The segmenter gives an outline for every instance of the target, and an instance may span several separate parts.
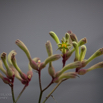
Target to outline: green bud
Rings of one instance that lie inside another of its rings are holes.
[[[78,45],[75,41],[71,43],[73,44],[73,46],[75,49],[75,57],[74,61],[78,61],[79,59],[79,49]]]
[[[51,65],[53,64],[49,64],[48,71],[48,72],[53,79],[55,76],[55,70],[53,66]]]
[[[97,57],[102,55],[103,53],[103,48],[101,48],[97,50],[86,62],[86,64],[87,64]]]
[[[53,53],[52,46],[50,41],[47,41],[46,44],[45,44],[48,55],[49,56],[51,56]]]
[[[82,61],[85,57],[85,56],[87,49],[85,45],[82,45],[81,48],[80,56],[79,61]]]
[[[66,40],[64,36],[62,39],[63,42],[66,42]]]
[[[87,43],[87,39],[86,38],[82,38],[78,43],[78,47]]]
[[[17,40],[15,41],[16,45],[17,45],[24,51],[29,61],[31,60],[31,56],[29,51],[25,44],[21,41],[19,40]]]
[[[96,64],[87,69],[87,73],[88,72],[95,69],[99,68],[103,68],[103,62],[100,62]]]
[[[49,33],[52,38],[54,39],[57,44],[60,43],[58,36],[52,31],[49,32]]]
[[[19,74],[19,73],[16,69],[12,67],[13,70],[16,78],[21,81],[23,80]]]
[[[27,79],[27,75],[23,73],[17,64],[14,52],[11,57],[11,60],[13,65],[19,73],[21,77],[25,80]]]
[[[65,55],[66,55],[66,60],[71,57],[72,53],[76,50],[74,49],[75,50],[71,49],[73,50],[67,51]]]
[[[18,72],[14,71],[17,73],[19,72],[20,76],[24,79],[26,80],[27,79],[27,75],[24,74],[21,70],[17,64],[14,52],[11,56],[11,60],[13,65],[16,69]],[[21,80],[21,79],[18,74],[16,74],[18,79]]]
[[[6,60],[6,53],[3,52],[1,55],[1,58],[7,70],[7,73],[8,77],[13,78],[14,77],[14,73],[11,69],[10,67],[9,69],[9,67]]]
[[[67,43],[72,44],[72,41],[68,32],[67,34],[66,32],[65,36]]]
[[[11,55],[14,53],[15,56],[17,54],[15,50],[12,50],[8,55],[8,63],[10,67],[14,65],[12,63],[11,60]]]
[[[14,52],[11,56],[11,60],[13,65],[20,74],[22,73],[21,69],[19,68],[16,61],[15,55]]]
[[[65,79],[76,78],[77,74],[76,72],[66,72],[68,73],[63,73],[63,74],[59,76],[59,80]]]
[[[22,81],[23,80],[19,74],[19,73],[14,67],[12,63],[11,59],[12,53],[14,55],[18,54],[14,51],[16,50],[12,50],[8,55],[8,62],[9,66],[12,70],[13,71],[14,71],[15,76],[18,80]]]
[[[0,59],[0,69],[6,76],[7,74],[7,73],[5,69],[3,67],[2,61]]]
[[[44,62],[45,66],[50,62],[55,61],[61,58],[61,55],[55,54],[56,55],[49,56]]]
[[[56,75],[56,77],[60,76],[61,74],[70,69],[78,68],[82,66],[82,63],[80,61],[76,61],[74,62],[69,64],[63,67],[63,69],[59,71]]]

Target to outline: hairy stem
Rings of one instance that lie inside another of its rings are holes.
[[[15,103],[17,102],[24,90],[26,89],[27,85],[24,86],[24,87],[17,98]]]
[[[8,86],[12,87],[11,88],[12,95],[13,103],[17,103],[15,101],[14,93],[14,89],[13,86],[14,88],[13,84]]]
[[[53,78],[52,80],[47,87],[46,87],[42,90],[43,92],[53,84]]]
[[[43,92],[42,91],[41,78],[41,70],[39,70],[38,73],[39,78],[39,82],[40,92],[39,99],[38,103],[41,103],[42,96]]]
[[[43,102],[43,103],[47,102],[46,101],[57,88],[62,82],[61,80],[54,88],[48,95],[46,98]]]

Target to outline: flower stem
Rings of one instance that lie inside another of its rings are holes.
[[[8,86],[12,87],[11,88],[12,95],[13,103],[17,103],[15,102],[14,91],[13,84],[12,84]]]
[[[63,81],[60,81],[54,88],[48,95],[46,98],[43,102],[43,103],[47,102],[46,101],[56,89],[61,83]]]
[[[42,90],[43,92],[53,84],[53,78],[52,80],[47,87],[46,87]]]
[[[39,99],[38,103],[41,103],[42,94],[43,94],[41,82],[41,70],[39,70],[38,73],[39,78],[39,82],[40,92]]]
[[[24,86],[24,87],[17,98],[15,103],[17,102],[24,90],[26,89],[27,85]]]

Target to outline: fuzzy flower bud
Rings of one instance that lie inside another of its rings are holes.
[[[82,45],[81,48],[80,56],[79,60],[82,61],[85,57],[85,56],[87,49],[85,45]]]
[[[97,50],[86,62],[87,65],[90,61],[91,61],[97,57],[102,55],[103,53],[103,48],[101,48]]]
[[[75,41],[71,43],[73,44],[73,46],[75,49],[75,57],[74,61],[78,61],[79,59],[79,49],[78,45]]]
[[[83,75],[87,73],[87,70],[85,69],[80,69],[78,72],[79,75]]]
[[[53,79],[55,76],[55,70],[53,66],[51,65],[53,64],[49,64],[48,71],[48,72]]]
[[[17,64],[14,52],[11,57],[11,60],[13,65],[19,73],[20,75],[23,79],[27,79],[27,77],[21,70]]]
[[[0,69],[6,76],[7,74],[7,73],[5,69],[3,67],[2,61],[0,59]]]
[[[54,39],[57,44],[60,43],[58,36],[52,31],[49,32],[49,33],[52,38]]]
[[[60,76],[53,80],[55,81],[52,82],[57,83],[62,80],[65,79],[76,78],[77,74],[76,72],[66,72],[68,73],[64,73],[60,75]]]
[[[29,51],[25,44],[21,41],[17,39],[15,42],[16,44],[17,45],[24,51],[26,55],[30,62],[31,59],[31,56]]]
[[[100,62],[96,64],[87,69],[87,73],[88,72],[95,69],[99,68],[103,68],[103,62]]]
[[[45,66],[50,62],[55,61],[61,58],[61,55],[55,54],[56,55],[49,56],[44,62]]]
[[[33,71],[31,70],[30,69],[27,73],[27,77],[29,81],[30,81],[33,75]]]
[[[1,58],[7,70],[7,75],[9,78],[13,78],[14,77],[14,73],[11,69],[10,67],[9,69],[9,67],[6,60],[6,53],[3,52],[1,55]]]
[[[48,55],[49,56],[51,56],[53,53],[52,46],[50,41],[47,41],[46,44],[45,44]]]
[[[40,62],[40,58],[36,57],[32,59],[34,60],[32,61],[35,61],[37,64],[39,60]]]
[[[67,32],[71,35],[70,36],[71,40],[77,42],[78,42],[77,36],[70,31]]]
[[[71,44],[72,41],[71,40],[69,33],[66,33],[65,36],[67,43]]]
[[[78,47],[87,43],[87,39],[86,38],[82,38],[78,43]]]
[[[15,55],[17,54],[15,50],[13,50],[8,54],[8,58],[6,59],[8,59],[8,63],[10,67],[13,66],[12,62],[11,61],[11,57],[14,52],[14,56]]]
[[[63,69],[58,72],[57,72],[56,76],[58,77],[59,76],[66,71],[70,69],[78,68],[82,66],[82,63],[80,61],[76,61],[74,62],[69,64],[63,67]]]
[[[11,81],[7,78],[5,78],[0,72],[0,77],[3,81],[5,84],[11,84]]]
[[[65,78],[66,79],[72,78],[76,78],[77,74],[76,72],[70,72],[66,73],[63,73],[63,74],[59,76],[60,81],[61,80]]]

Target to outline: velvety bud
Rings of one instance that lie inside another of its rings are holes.
[[[75,34],[71,33],[70,36],[71,40],[77,42],[78,42],[78,40]]]
[[[25,44],[21,41],[17,39],[15,42],[16,44],[17,45],[24,51],[26,55],[30,62],[31,59],[31,56],[29,51]]]
[[[85,69],[80,69],[78,72],[79,75],[83,75],[87,73],[87,70]]]
[[[36,57],[32,59],[34,60],[32,61],[35,61],[37,64],[40,59],[41,58]]]
[[[38,66],[36,62],[33,60],[32,59],[29,63],[30,65],[34,70],[38,70]]]
[[[62,39],[63,42],[66,42],[66,40],[64,36]]]
[[[49,32],[49,33],[52,38],[54,39],[57,44],[60,43],[58,36],[52,31]]]
[[[91,61],[97,57],[102,55],[103,53],[103,48],[101,48],[97,50],[86,62],[87,65],[90,61]]]
[[[53,53],[52,46],[50,41],[47,41],[46,44],[45,44],[48,55],[49,56],[51,56]]]
[[[11,81],[7,78],[5,78],[0,72],[0,77],[3,81],[3,82],[7,84],[11,84]]]
[[[40,70],[46,67],[45,63],[43,62],[44,63],[40,63],[38,66],[39,70]]]
[[[82,66],[82,63],[80,61],[76,61],[74,62],[69,64],[63,67],[63,69],[59,71],[56,75],[58,77],[59,76],[66,71],[70,69],[78,68]]]
[[[76,72],[67,72],[69,73],[64,73],[61,75],[59,77],[60,80],[64,79],[75,78],[76,78],[77,74]]]
[[[65,79],[76,78],[77,74],[76,72],[67,72],[69,73],[64,73],[59,76],[55,78],[53,82],[56,83],[57,83],[62,80]]]
[[[29,81],[30,81],[33,75],[33,71],[31,70],[30,69],[27,73],[27,77]]]
[[[49,56],[44,62],[46,66],[49,62],[55,61],[61,58],[61,55],[56,54],[51,56]]]
[[[82,38],[78,43],[78,47],[87,43],[87,39],[86,38]]]
[[[73,44],[73,46],[75,49],[75,57],[74,61],[78,61],[79,59],[79,49],[78,45],[75,41],[71,43]]]
[[[55,77],[55,70],[53,66],[51,65],[53,64],[49,64],[48,71],[49,75],[53,78]]]
[[[88,72],[95,69],[99,68],[103,68],[103,62],[100,62],[96,64],[87,69],[87,73]]]
[[[65,57],[66,60],[69,59],[74,51],[72,50],[68,51],[67,51],[65,55],[66,55],[66,59]],[[75,49],[74,48],[74,50],[75,50]]]
[[[20,74],[21,72],[21,70],[18,66],[16,60],[14,52],[11,56],[11,61],[13,65]]]
[[[66,33],[65,36],[67,43],[72,44],[72,39],[71,41],[70,34],[68,33]]]
[[[21,81],[23,80],[20,75],[18,71],[14,68],[12,67],[13,70],[16,78]]]
[[[10,67],[9,69],[9,67],[6,60],[6,53],[3,52],[1,55],[1,58],[7,70],[7,75],[9,78],[13,78],[14,77],[14,73],[11,69]]]
[[[11,63],[11,58],[12,54],[16,55],[17,54],[15,50],[12,50],[8,55],[8,59],[7,57],[8,61],[8,64],[10,67],[13,66],[12,61]]]
[[[6,76],[7,74],[7,73],[5,69],[3,67],[2,61],[0,59],[0,69]]]
[[[85,56],[87,49],[85,45],[82,45],[81,48],[80,56],[79,60],[82,61],[85,57]]]

